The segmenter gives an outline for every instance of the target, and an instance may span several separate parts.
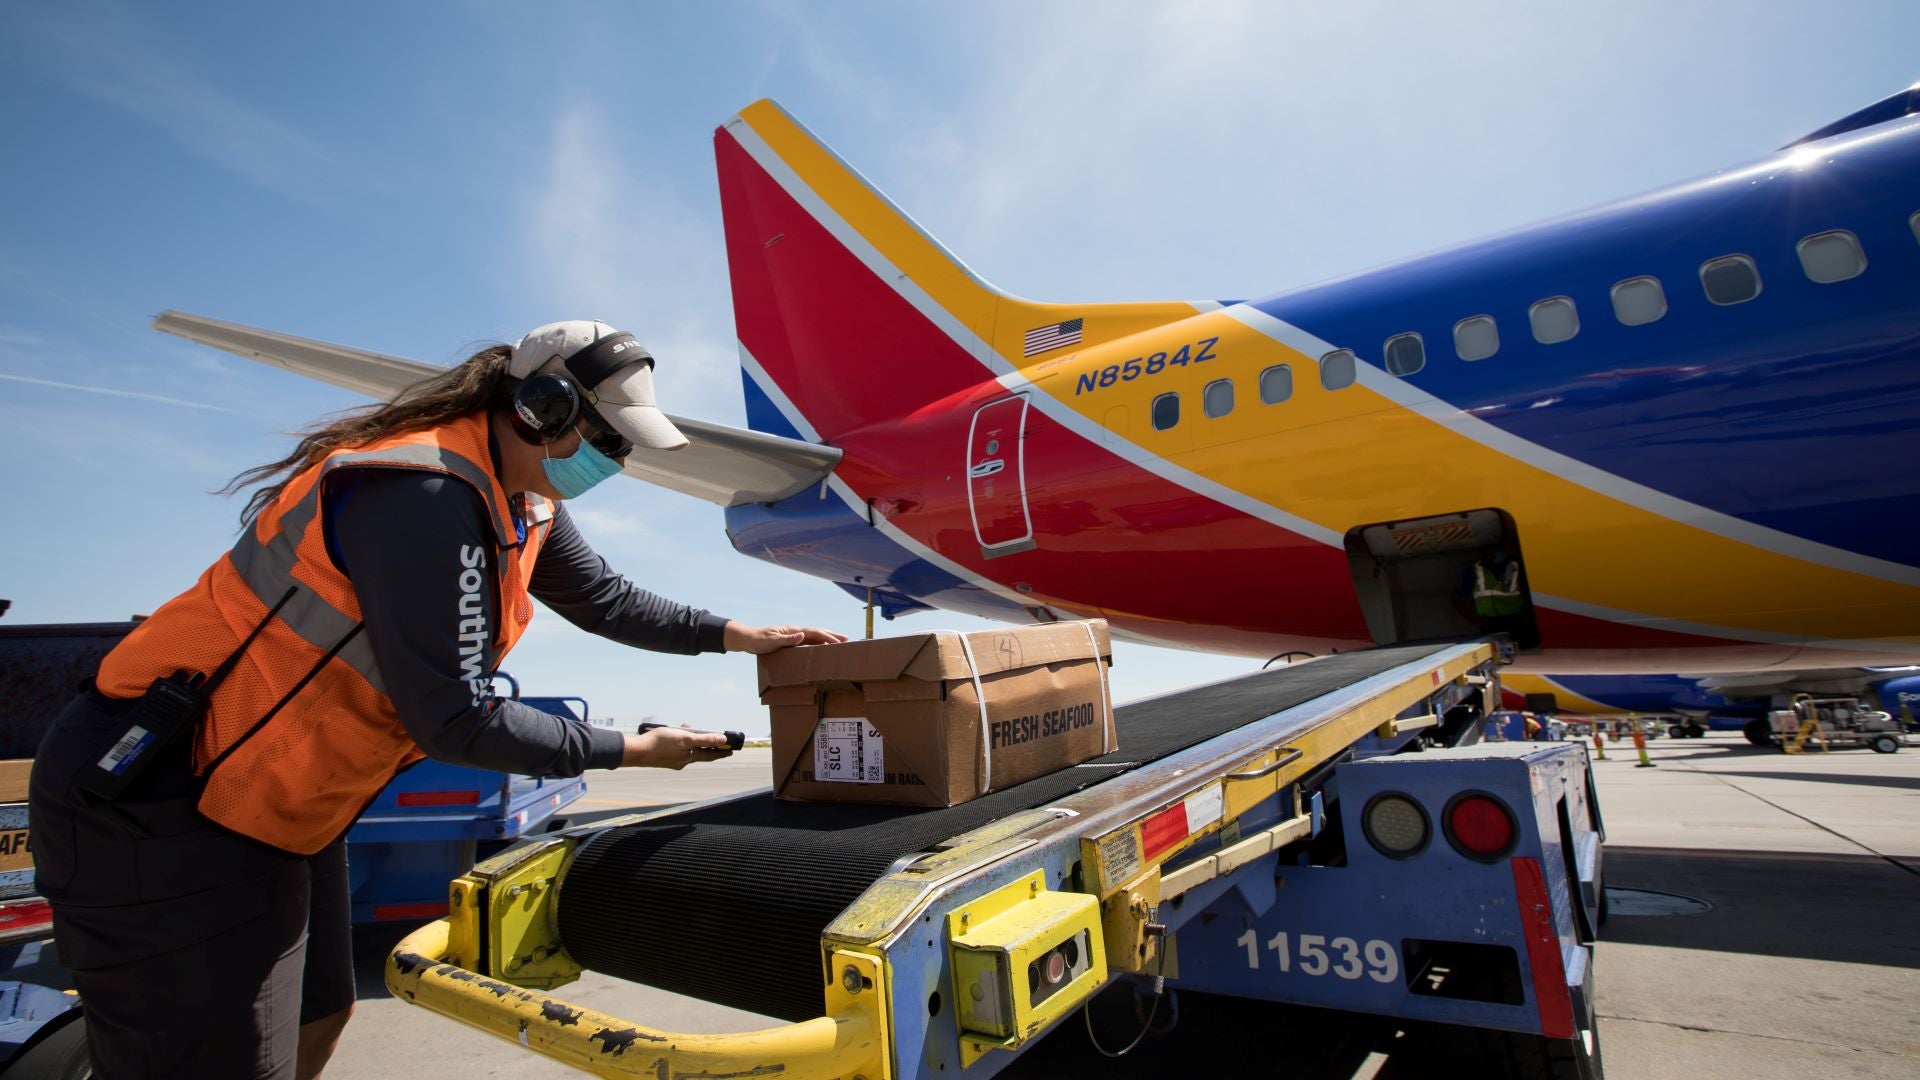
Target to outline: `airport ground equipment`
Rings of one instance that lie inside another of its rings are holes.
[[[1526,718],[1524,713],[1512,710],[1501,710],[1490,713],[1483,727],[1482,737],[1485,741],[1496,742],[1518,742],[1527,741],[1528,737],[1525,725]]]
[[[1906,737],[1899,722],[1886,712],[1868,707],[1854,697],[1815,698],[1804,693],[1793,696],[1789,708],[1769,712],[1769,723],[1775,741],[1786,753],[1801,753],[1811,749],[1825,751],[1837,748],[1866,747],[1881,753],[1893,753],[1906,743]]]
[[[1369,649],[1210,684],[1121,707],[1119,752],[945,809],[780,803],[763,791],[599,823],[519,846],[452,882],[449,915],[402,941],[389,959],[387,982],[396,996],[599,1076],[984,1077],[998,1074],[1107,987],[1197,989],[1473,1028],[1533,1062],[1538,1076],[1599,1076],[1591,955],[1600,916],[1602,826],[1583,743],[1477,744],[1488,701],[1498,701],[1495,648],[1473,643]],[[663,1032],[551,996],[585,968],[789,1021],[761,1031],[724,1035]]]

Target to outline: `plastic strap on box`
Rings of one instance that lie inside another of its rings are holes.
[[[1097,679],[1100,690],[1101,720],[1103,731],[1103,751],[1109,753],[1117,748],[1113,745],[1114,733],[1108,699],[1107,674],[1101,662],[1101,653],[1090,621],[1083,621],[1082,625],[1089,639]]]
[[[968,663],[969,671],[976,694],[980,717],[981,774],[982,778],[980,794],[984,795],[992,790],[990,736],[986,698],[975,658],[966,634],[962,633],[957,635]]]

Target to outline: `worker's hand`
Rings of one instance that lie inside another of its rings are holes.
[[[718,732],[698,732],[676,728],[658,727],[641,734],[624,735],[625,743],[621,767],[653,767],[679,770],[692,763],[716,761],[731,755],[725,734]]]
[[[724,648],[730,652],[769,653],[788,646],[839,643],[848,640],[846,636],[837,632],[821,628],[784,625],[764,627],[751,627],[729,620],[724,629],[723,638]]]

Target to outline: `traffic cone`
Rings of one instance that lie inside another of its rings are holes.
[[[1636,767],[1658,767],[1649,758],[1646,748],[1646,739],[1643,731],[1636,725],[1632,733],[1632,740],[1639,756],[1639,761]]]
[[[1593,735],[1593,742],[1597,755],[1598,760],[1606,760],[1605,747],[1605,740],[1597,728]]]

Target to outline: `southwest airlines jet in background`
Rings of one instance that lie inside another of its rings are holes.
[[[1649,674],[1571,675],[1503,674],[1500,681],[1503,703],[1507,708],[1604,719],[1626,717],[1677,717],[1692,724],[1675,723],[1669,733],[1697,732],[1704,727],[1742,731],[1756,746],[1773,744],[1773,729],[1767,720],[1770,710],[1789,707],[1791,694],[1806,693],[1818,698],[1852,698],[1888,712],[1910,730],[1920,715],[1920,667],[1895,667],[1699,675]]]
[[[1018,622],[1100,616],[1136,640],[1264,657],[1508,631],[1520,647],[1520,670],[1563,672],[1760,671],[1909,663],[1920,649],[1920,165],[1920,92],[1901,92],[1759,161],[1551,222],[1308,288],[1246,300],[1063,304],[1019,300],[986,284],[773,101],[752,104],[714,134],[750,432],[676,417],[693,447],[630,462],[627,472],[722,504],[736,549],[837,583],[890,616],[930,606]],[[158,328],[384,398],[437,369],[430,365],[169,312]],[[1475,565],[1497,550],[1520,562],[1523,609],[1491,625],[1476,617],[1469,593]]]

